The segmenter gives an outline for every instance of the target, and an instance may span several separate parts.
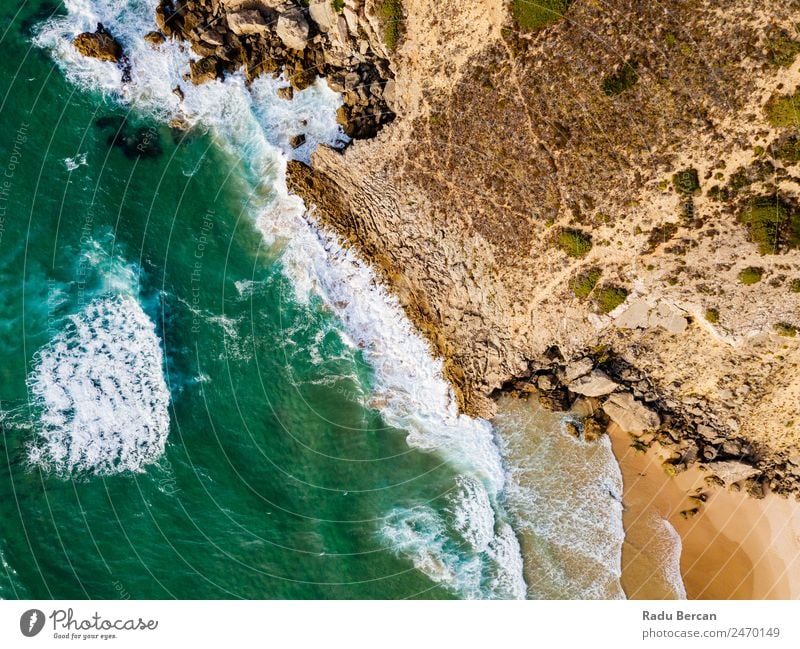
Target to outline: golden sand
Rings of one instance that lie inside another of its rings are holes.
[[[626,535],[622,559],[622,585],[629,598],[640,599],[676,597],[681,595],[669,581],[669,530],[664,521],[672,525],[680,538],[680,570],[688,599],[792,599],[800,597],[800,502],[770,495],[760,500],[719,487],[708,487],[704,481],[706,473],[695,467],[674,478],[667,477],[662,468],[658,449],[652,447],[646,454],[637,452],[630,446],[631,438],[614,426],[608,431],[623,474],[625,508],[623,518]],[[689,499],[698,490],[707,496],[706,502]],[[686,518],[681,513],[696,507],[699,512]]]

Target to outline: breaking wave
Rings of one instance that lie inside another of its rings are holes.
[[[35,368],[28,381],[32,404],[40,418],[38,437],[27,450],[30,463],[64,476],[79,474],[109,475],[125,471],[141,471],[145,465],[154,463],[163,453],[169,429],[168,403],[169,395],[162,371],[162,352],[154,326],[135,299],[127,295],[92,301],[81,313],[69,317],[65,329],[35,355]]]

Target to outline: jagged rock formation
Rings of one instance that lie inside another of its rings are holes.
[[[338,118],[348,136],[355,138],[373,137],[386,124],[394,120],[393,99],[390,91],[394,76],[389,62],[387,49],[366,13],[366,5],[360,0],[349,0],[335,5],[326,0],[305,3],[289,0],[161,0],[156,10],[155,21],[160,31],[148,35],[148,41],[158,47],[160,36],[188,41],[198,57],[192,62],[188,77],[193,83],[204,83],[221,77],[227,72],[243,69],[247,79],[251,80],[261,74],[285,74],[295,89],[304,89],[319,76],[326,78],[331,88],[343,93],[344,103]]]

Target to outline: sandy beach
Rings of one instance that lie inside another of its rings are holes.
[[[638,452],[630,446],[631,438],[614,426],[608,431],[623,474],[624,525],[627,537],[623,548],[623,588],[630,599],[650,599],[680,597],[669,578],[670,571],[680,569],[687,597],[693,599],[792,599],[800,597],[800,503],[769,494],[760,500],[720,487],[709,487],[704,480],[707,474],[696,467],[671,479],[661,468],[663,452],[654,445],[647,453]],[[680,514],[698,508],[694,515]],[[707,498],[703,503],[693,495]]]

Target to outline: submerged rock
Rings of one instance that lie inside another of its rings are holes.
[[[156,47],[166,42],[166,37],[161,32],[157,31],[150,31],[144,35],[144,40],[150,44],[151,46]]]
[[[306,138],[305,134],[298,134],[291,137],[289,141],[290,146],[294,149],[296,149],[305,144]]]

